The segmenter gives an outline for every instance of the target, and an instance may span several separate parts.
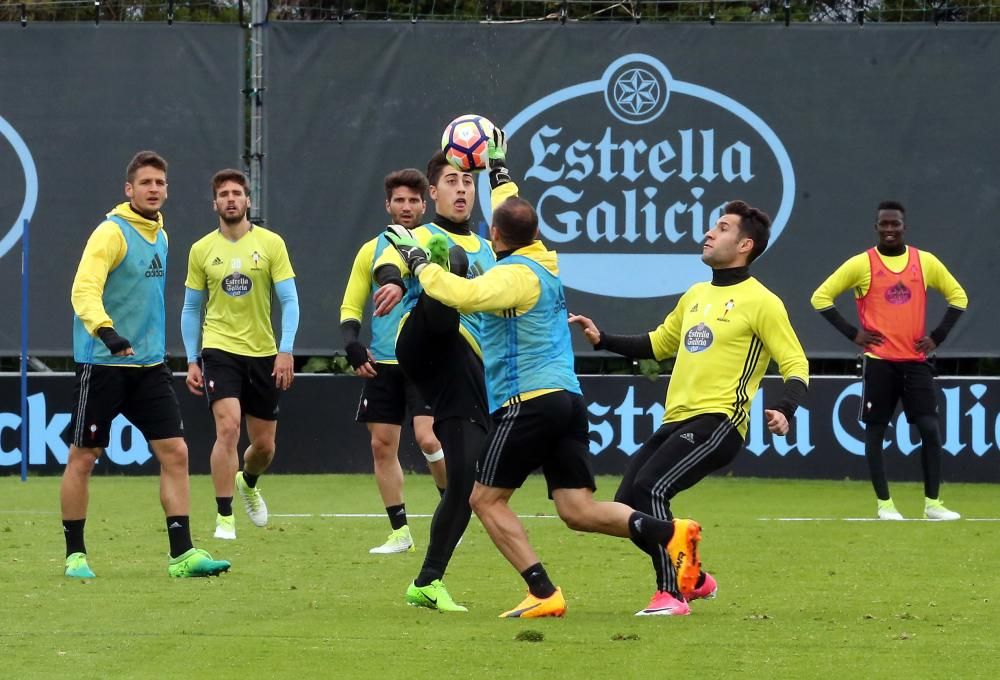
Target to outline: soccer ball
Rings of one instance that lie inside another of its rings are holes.
[[[458,117],[448,124],[442,136],[442,149],[448,162],[457,169],[467,172],[482,170],[488,168],[488,144],[492,137],[494,129],[494,124],[483,116],[472,114],[467,114]]]

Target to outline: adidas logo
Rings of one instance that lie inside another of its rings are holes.
[[[215,257],[211,263],[210,262],[210,266],[215,266],[224,264],[220,257]]]
[[[164,269],[158,253],[153,255],[153,258],[145,273],[145,278],[164,277],[165,274]]]
[[[685,440],[692,444],[694,444],[695,439],[693,433],[689,432],[680,434],[680,438]]]
[[[693,313],[698,311],[698,305],[696,302],[692,308],[691,308],[689,313]]]
[[[640,517],[633,522],[633,526],[636,532],[641,532],[642,522],[642,518]]]
[[[177,529],[182,528],[182,526],[179,522],[175,521],[168,526],[168,530],[173,529]]]

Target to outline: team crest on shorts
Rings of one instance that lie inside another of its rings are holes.
[[[684,338],[684,347],[691,353],[699,353],[709,348],[714,340],[714,336],[711,328],[702,321],[688,330]]]

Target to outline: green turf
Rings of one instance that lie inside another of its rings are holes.
[[[703,558],[720,585],[718,600],[693,603],[693,616],[634,618],[654,587],[647,558],[625,540],[571,533],[557,519],[526,519],[531,538],[554,580],[566,593],[569,608],[565,620],[501,621],[495,616],[520,601],[525,587],[474,520],[444,579],[455,599],[471,608],[469,614],[444,614],[405,606],[402,595],[421,563],[430,519],[411,519],[418,550],[413,554],[377,556],[366,553],[389,533],[386,518],[319,518],[318,513],[379,513],[381,508],[372,478],[364,476],[265,476],[260,483],[272,513],[312,513],[312,518],[274,517],[267,529],[254,528],[237,507],[237,542],[211,539],[215,512],[209,479],[199,476],[192,483],[195,543],[234,563],[232,572],[215,579],[172,580],[166,576],[166,539],[154,478],[94,478],[86,537],[95,580],[80,583],[62,577],[63,545],[58,519],[58,478],[0,478],[0,675],[11,678],[158,678],[179,674],[209,677],[356,678],[730,678],[746,672],[762,678],[994,678],[1000,554],[1000,522],[761,522],[762,517],[869,517],[876,509],[867,483],[711,479],[679,497],[674,508],[704,524]],[[997,486],[952,484],[945,487],[945,501],[968,517],[997,517]],[[407,476],[409,513],[430,513],[437,495],[427,476]],[[513,500],[520,513],[552,513],[541,482],[534,478]],[[922,511],[922,491],[916,484],[893,484],[898,509],[910,518]],[[613,494],[617,479],[600,479],[602,498]]]

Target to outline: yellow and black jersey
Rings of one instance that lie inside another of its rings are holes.
[[[686,292],[660,326],[649,333],[655,357],[660,360],[676,355],[676,363],[668,386],[663,422],[673,422],[708,413],[726,413],[742,435],[746,436],[750,403],[771,359],[776,361],[784,380],[797,379],[808,385],[808,363],[800,343],[791,326],[785,309],[780,299],[754,278],[749,278],[735,285],[717,286],[707,282],[696,284]]]
[[[199,240],[191,247],[185,287],[208,292],[202,347],[219,349],[243,356],[271,356],[277,352],[271,321],[272,285],[295,277],[284,241],[278,234],[253,224],[249,231],[237,241],[230,241],[217,229]]]

